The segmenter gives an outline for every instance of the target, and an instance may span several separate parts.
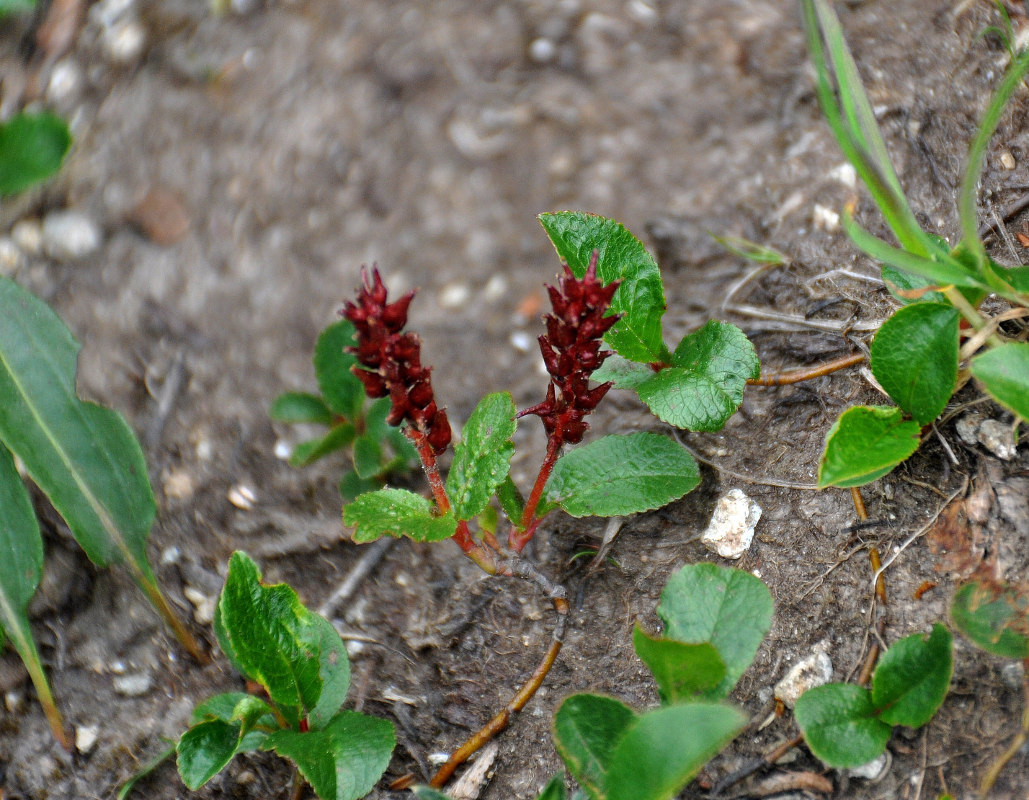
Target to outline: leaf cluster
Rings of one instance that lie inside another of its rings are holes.
[[[962,238],[956,247],[921,228],[902,191],[856,66],[828,0],[804,0],[803,7],[809,48],[816,70],[816,88],[825,116],[845,156],[852,163],[901,246],[896,247],[872,235],[853,219],[853,206],[846,207],[841,223],[857,247],[881,262],[884,281],[903,306],[880,327],[871,346],[871,371],[897,406],[860,406],[847,410],[829,432],[819,471],[819,486],[855,487],[882,477],[917,450],[921,428],[937,418],[956,389],[971,374],[994,400],[1024,420],[1029,418],[1029,343],[1002,340],[995,323],[982,319],[977,306],[991,293],[1017,307],[1029,307],[1029,267],[1006,267],[989,258],[977,227],[976,186],[988,143],[1009,100],[1029,69],[1029,51],[1015,55],[973,138],[958,200]],[[980,334],[979,353],[961,354],[959,334],[962,322]],[[959,371],[962,358],[970,357],[966,372]]]
[[[215,630],[221,649],[240,674],[263,688],[264,697],[238,692],[223,693],[195,706],[190,727],[180,738],[176,746],[178,768],[184,783],[193,791],[201,787],[240,753],[265,749],[292,760],[318,796],[324,800],[357,800],[368,793],[385,770],[396,742],[393,727],[388,721],[341,708],[350,685],[350,668],[345,646],[332,624],[302,606],[294,590],[285,584],[263,585],[257,565],[242,551],[231,556],[226,583],[216,607]]]
[[[316,379],[320,393],[288,392],[277,397],[270,406],[269,415],[275,421],[323,426],[328,429],[322,436],[299,443],[289,459],[293,466],[306,466],[339,450],[348,450],[353,467],[343,472],[338,490],[346,503],[363,493],[380,487],[388,475],[410,471],[417,462],[417,454],[400,430],[385,423],[391,405],[387,397],[367,403],[363,385],[351,371],[358,359],[345,349],[355,345],[354,327],[348,320],[341,320],[323,329],[316,343],[313,358]]]

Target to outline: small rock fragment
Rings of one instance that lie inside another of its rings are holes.
[[[183,203],[175,193],[165,189],[157,188],[149,191],[137,205],[133,208],[128,217],[128,221],[137,227],[148,238],[156,244],[163,246],[168,246],[182,239],[189,230],[190,218]]]
[[[755,527],[761,516],[762,510],[759,505],[738,488],[734,488],[721,497],[717,503],[710,524],[700,539],[702,544],[710,550],[725,558],[739,559],[747,550],[752,542]]]
[[[244,484],[237,484],[231,488],[227,494],[227,499],[235,506],[243,510],[248,510],[252,509],[256,501],[256,494],[252,488]]]
[[[99,732],[99,726],[95,725],[82,725],[75,728],[75,746],[77,751],[81,754],[88,754],[93,748],[98,740]]]
[[[856,188],[857,178],[856,168],[848,162],[843,162],[832,169],[829,173],[829,177],[837,181],[846,187],[852,189]]]
[[[1002,460],[1012,460],[1016,454],[1016,446],[1012,434],[1012,427],[996,420],[988,419],[981,423],[977,432],[977,439],[985,448]]]
[[[493,774],[493,765],[499,751],[499,745],[494,741],[484,748],[472,764],[450,790],[450,795],[453,800],[476,800]]]
[[[180,500],[186,499],[192,496],[195,491],[195,483],[192,476],[187,470],[181,469],[173,469],[168,471],[164,474],[162,484],[163,492],[166,498]]]
[[[82,89],[83,81],[82,71],[73,58],[66,58],[59,61],[53,66],[47,86],[46,93],[47,100],[55,106],[70,106],[78,99]]]
[[[43,221],[42,232],[43,249],[52,257],[62,261],[76,261],[87,257],[98,251],[102,243],[102,234],[98,225],[86,215],[80,212],[67,210],[49,213]]]
[[[147,673],[142,672],[138,673],[128,673],[114,677],[112,683],[114,690],[118,693],[128,697],[139,697],[148,693],[153,685],[153,678]]]
[[[187,585],[183,589],[183,594],[194,606],[194,617],[199,624],[204,625],[210,624],[213,620],[217,603],[217,599],[209,596],[192,586]]]
[[[25,259],[24,255],[15,243],[11,237],[0,237],[0,275],[10,277],[19,269],[24,265]]]
[[[877,782],[884,777],[890,766],[892,759],[889,749],[875,759],[865,764],[846,770],[846,774],[853,778],[857,778],[869,781],[873,783]]]
[[[838,230],[840,226],[840,218],[838,213],[826,207],[816,203],[813,208],[812,217],[813,224],[817,227],[828,232],[834,232]]]
[[[533,40],[529,46],[529,56],[534,62],[543,64],[548,63],[554,59],[557,53],[557,48],[555,43],[551,39],[544,37],[540,37]]]
[[[828,683],[832,676],[833,665],[825,650],[827,643],[822,642],[815,646],[815,652],[811,655],[794,665],[780,681],[775,685],[774,696],[792,709],[800,696],[810,689]]]
[[[43,233],[41,223],[35,219],[23,219],[16,223],[11,230],[11,238],[21,251],[30,256],[41,254],[43,247]]]
[[[961,417],[955,425],[955,429],[962,442],[971,447],[975,447],[978,443],[977,435],[982,419],[978,414],[970,413]]]
[[[1002,167],[1007,170],[1014,170],[1017,164],[1016,159],[1010,151],[1004,150],[999,154],[999,160]]]
[[[1001,669],[1001,678],[1003,683],[1012,691],[1021,692],[1025,676],[1025,667],[1022,662],[1016,661],[1009,661]]]
[[[460,308],[466,304],[470,296],[470,289],[466,284],[458,282],[454,282],[443,287],[439,295],[439,303],[442,308],[451,309]]]

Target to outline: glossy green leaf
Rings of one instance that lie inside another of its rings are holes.
[[[974,644],[987,652],[1007,658],[1029,659],[1029,585],[1019,585],[1001,581],[974,580],[961,586],[955,594],[951,610],[951,617],[960,632]]]
[[[521,522],[523,516],[525,503],[524,497],[518,487],[508,475],[497,489],[497,496],[501,506],[509,521],[518,526]]]
[[[614,698],[592,694],[575,694],[563,700],[554,715],[554,744],[574,779],[596,800],[607,797],[606,790],[607,777],[616,748],[637,717],[632,709]]]
[[[269,410],[269,416],[272,420],[288,423],[303,423],[331,425],[333,420],[333,414],[320,396],[303,392],[288,392],[280,395],[274,400]]]
[[[673,354],[671,367],[663,369],[635,387],[640,399],[663,421],[674,426],[696,431],[719,431],[742,403],[746,381],[760,376],[760,364],[752,343],[740,329],[728,323],[712,320],[698,330],[683,338]]]
[[[1024,420],[1029,420],[1029,343],[1010,342],[990,349],[972,359],[970,363],[970,368],[973,375],[994,399]]]
[[[360,416],[365,396],[363,384],[350,370],[357,362],[356,357],[343,349],[356,345],[354,326],[347,320],[340,320],[325,328],[319,336],[314,349],[313,362],[319,388],[326,403],[331,410],[349,419],[355,419]]]
[[[511,439],[516,427],[514,401],[508,392],[489,394],[481,400],[470,416],[462,431],[462,441],[454,447],[454,459],[447,478],[446,489],[457,518],[463,520],[471,519],[483,511],[496,489],[507,478],[514,449]]]
[[[681,703],[703,697],[712,697],[714,691],[726,677],[725,663],[715,647],[709,643],[686,643],[671,639],[649,636],[637,624],[633,633],[633,643],[637,654],[651,672],[658,686],[660,699],[663,704]]]
[[[960,313],[953,307],[946,304],[923,302],[901,308],[882,324],[871,345],[871,369],[877,380],[897,404],[923,426],[939,416],[955,389],[958,366],[958,336]]]
[[[344,504],[349,504],[358,497],[365,493],[373,491],[381,487],[381,481],[373,479],[364,479],[358,476],[355,470],[347,470],[341,477],[338,488]]]
[[[822,488],[832,485],[845,488],[863,485],[883,476],[914,453],[919,444],[920,426],[915,420],[905,420],[901,408],[877,406],[853,406],[843,413],[827,434],[826,447],[819,467],[818,486]]]
[[[265,705],[264,701],[242,692],[228,692],[211,697],[195,706],[190,719],[191,726],[204,722],[218,720],[227,723],[235,723],[240,721],[236,711],[245,708],[254,700]],[[267,731],[257,730],[242,731],[242,724],[240,724],[241,738],[236,747],[235,753],[249,752],[259,749],[267,735]],[[274,728],[280,726],[268,707],[268,713],[264,716],[249,719],[250,723],[268,728]]]
[[[945,626],[937,623],[928,637],[918,634],[906,637],[893,644],[882,657],[875,670],[871,691],[872,702],[879,713],[879,719],[890,725],[903,725],[914,728],[920,727],[930,720],[942,703],[949,687],[953,667],[952,636]]]
[[[16,194],[54,175],[59,170],[72,141],[68,126],[60,117],[47,112],[34,114],[22,112],[15,115],[0,125],[0,195]]]
[[[434,505],[428,500],[407,490],[390,488],[386,488],[363,494],[343,509],[343,523],[354,528],[353,540],[358,543],[373,541],[384,535],[397,537],[406,536],[416,541],[437,541],[450,538],[456,530],[457,522],[452,512],[438,517],[434,512]]]
[[[293,730],[279,730],[268,736],[263,749],[271,750],[295,762],[300,772],[309,783],[321,800],[359,800],[371,791],[387,767],[395,744],[394,726],[388,721],[352,711],[342,711],[321,730],[301,733]]]
[[[707,699],[725,698],[752,661],[764,637],[770,628],[773,609],[771,593],[761,580],[744,571],[710,564],[685,565],[671,576],[663,589],[657,612],[665,624],[665,638],[692,644],[710,643],[717,651],[725,666],[725,675],[714,689],[704,692]]]
[[[566,800],[566,791],[563,777],[559,775],[555,775],[551,780],[539,796],[538,800]]]
[[[378,441],[370,435],[366,434],[356,438],[353,443],[353,457],[354,469],[359,477],[367,479],[375,476],[381,472],[383,459],[382,449]]]
[[[292,466],[299,467],[306,466],[324,457],[345,447],[354,441],[356,433],[355,427],[350,423],[342,423],[332,427],[324,436],[298,444],[291,455],[289,461]]]
[[[557,462],[545,489],[546,500],[557,504],[572,516],[619,516],[661,507],[691,491],[699,482],[699,471],[694,459],[682,446],[665,436],[644,432],[623,435],[610,435],[567,452]]]
[[[612,300],[612,313],[623,313],[623,317],[603,338],[608,345],[625,358],[640,362],[666,361],[668,352],[662,340],[661,319],[665,311],[664,290],[658,266],[641,242],[617,221],[581,212],[542,213],[538,218],[562,261],[566,263],[576,277],[583,278],[595,249],[598,253],[597,276],[606,285],[619,278],[622,282]]]
[[[10,452],[0,443],[0,555],[0,649],[3,645],[5,634],[23,661],[56,735],[61,739],[64,735],[61,721],[28,620],[27,607],[39,584],[44,558],[43,542],[38,523],[28,492],[18,473]]]
[[[834,683],[816,687],[806,692],[798,699],[794,710],[796,720],[812,753],[828,765],[839,768],[853,768],[867,763],[878,757],[885,749],[892,732],[891,726],[877,718],[876,710],[868,690],[854,685]]]
[[[715,703],[695,702],[661,708],[638,717],[618,743],[611,757],[604,797],[608,800],[671,800],[695,776],[702,766],[719,752],[743,730],[749,720],[743,712],[730,706]]]
[[[1029,266],[1006,267],[990,260],[989,265],[992,271],[1000,278],[1008,284],[1017,292],[1025,295],[1029,295]]]
[[[189,789],[196,791],[227,765],[237,752],[237,746],[240,740],[240,725],[218,720],[210,720],[195,725],[182,734],[176,748],[178,769],[183,782]]]

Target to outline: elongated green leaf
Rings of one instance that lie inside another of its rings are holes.
[[[71,144],[71,135],[67,125],[61,118],[49,113],[32,114],[22,112],[0,125],[0,195],[14,194],[50,177],[58,171]]]
[[[508,392],[486,395],[472,413],[462,431],[462,440],[454,449],[454,459],[447,480],[446,489],[457,518],[463,520],[471,519],[483,511],[497,487],[507,478],[514,449],[511,439],[516,427],[514,401]]]
[[[607,774],[610,768],[614,752],[636,718],[633,710],[614,698],[591,694],[577,694],[564,699],[554,715],[554,738],[555,746],[575,780],[596,800],[608,797],[606,793]]]
[[[326,403],[331,410],[350,419],[355,419],[360,415],[365,397],[363,384],[350,370],[357,362],[356,357],[344,349],[356,345],[355,329],[349,320],[340,320],[324,328],[319,336],[314,349],[313,362],[319,388]]]
[[[671,800],[695,776],[702,766],[719,752],[742,731],[747,722],[747,716],[739,710],[727,705],[703,702],[696,702],[661,708],[638,717],[618,743],[611,757],[604,796],[609,800]]]
[[[863,485],[883,476],[915,452],[919,444],[920,426],[915,420],[904,420],[901,409],[894,407],[872,406],[855,406],[845,411],[827,434],[826,446],[819,469],[818,486],[822,488],[833,485],[845,488]]]
[[[945,626],[937,623],[928,637],[918,634],[906,637],[892,645],[883,656],[875,670],[871,692],[872,702],[879,713],[879,719],[890,725],[903,725],[914,728],[920,727],[930,720],[942,703],[949,687],[953,667],[952,636]]]
[[[951,617],[957,627],[973,644],[989,653],[1009,658],[1024,659],[1029,658],[1029,585],[1017,585],[1002,581],[973,580],[959,588],[955,595],[951,609]]]
[[[938,284],[926,278],[900,270],[884,262],[881,267],[882,278],[891,295],[904,305],[919,302],[929,302],[942,303],[946,301],[945,295],[938,291],[926,291],[929,287],[936,288]]]
[[[307,423],[331,425],[333,418],[332,412],[321,397],[306,392],[290,392],[279,395],[273,402],[269,410],[269,417],[274,420],[289,423]]]
[[[752,344],[740,329],[728,323],[711,320],[700,329],[683,338],[673,354],[672,367],[664,369],[634,387],[640,398],[661,420],[677,427],[698,431],[719,431],[742,402],[746,381],[760,376],[760,363]]]
[[[869,762],[878,757],[885,749],[892,732],[891,726],[879,720],[869,691],[858,686],[837,683],[815,687],[802,694],[795,706],[795,717],[811,752],[828,765],[839,768],[853,768]]]
[[[768,265],[781,265],[788,261],[787,257],[776,249],[762,245],[741,237],[731,236],[721,236],[710,234],[715,241],[731,252],[745,259]]]
[[[1000,346],[992,348],[972,359],[970,365],[971,372],[993,398],[1024,420],[1029,420],[1029,343],[1006,343]]]
[[[714,699],[726,697],[752,661],[762,640],[770,628],[773,609],[771,593],[762,581],[747,572],[711,564],[685,565],[671,576],[663,589],[657,612],[665,624],[665,638],[693,644],[710,643],[717,651],[725,665],[726,673],[714,689],[705,692],[705,698]]]
[[[195,725],[182,734],[176,747],[178,769],[183,782],[189,789],[196,791],[226,766],[236,753],[240,738],[241,725],[219,720],[210,720]]]
[[[525,501],[520,490],[508,474],[497,490],[497,496],[501,506],[510,521],[517,526],[521,523],[524,511]]]
[[[353,541],[360,543],[372,541],[384,535],[397,537],[406,536],[416,541],[438,541],[452,537],[458,523],[451,512],[441,516],[434,516],[434,507],[430,501],[407,490],[387,488],[363,494],[343,509],[343,523],[354,527]]]
[[[609,346],[625,358],[643,363],[667,360],[668,352],[661,338],[661,319],[665,311],[664,291],[658,266],[640,241],[617,221],[581,212],[542,213],[538,218],[562,261],[566,263],[576,277],[583,278],[594,250],[598,251],[597,275],[605,285],[617,280],[623,281],[612,300],[612,313],[623,313],[623,318],[603,337]]]
[[[342,711],[322,730],[302,733],[290,730],[281,730],[271,734],[265,742],[264,749],[271,750],[294,761],[301,773],[322,800],[359,800],[370,792],[387,767],[395,744],[394,726],[388,721],[352,711]]]
[[[361,495],[375,490],[381,487],[381,481],[374,479],[361,479],[354,470],[347,470],[341,477],[338,488],[344,504],[348,504]]]
[[[960,315],[951,305],[925,302],[901,308],[882,324],[871,345],[871,369],[877,380],[897,404],[923,426],[940,415],[954,390],[958,368],[958,334]]]
[[[366,434],[356,438],[353,443],[353,457],[354,469],[358,476],[366,479],[371,478],[380,473],[382,468],[383,454],[382,449],[378,441],[370,435]]]
[[[299,467],[306,466],[352,443],[356,435],[356,429],[352,423],[340,423],[332,427],[323,437],[298,444],[291,455],[289,461],[292,466]]]
[[[665,436],[643,432],[623,436],[611,435],[570,451],[558,460],[545,489],[545,496],[548,501],[557,504],[572,516],[619,516],[660,507],[686,494],[699,484],[699,472],[695,460],[683,447]]]
[[[990,261],[988,263],[990,270],[1017,292],[1025,295],[1029,295],[1029,266],[1006,267],[996,262]]]
[[[633,633],[633,643],[637,654],[654,676],[662,704],[670,704],[688,701],[702,697],[711,697],[713,692],[726,677],[725,664],[716,648],[709,643],[690,644],[671,639],[649,636],[637,624]]]

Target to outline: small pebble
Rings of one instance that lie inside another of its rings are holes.
[[[213,620],[217,603],[217,598],[211,597],[192,586],[187,585],[183,589],[183,594],[194,606],[194,617],[199,624],[204,625],[210,624]]]
[[[816,645],[816,652],[794,665],[780,681],[775,685],[774,696],[790,708],[793,708],[798,698],[810,689],[828,683],[832,676],[833,665],[830,658],[824,650],[826,643],[822,642]]]
[[[43,246],[43,233],[42,226],[37,219],[23,219],[16,223],[11,230],[11,238],[21,251],[30,256],[42,254]]]
[[[124,662],[120,660],[114,660],[108,664],[108,669],[112,674],[121,675],[126,672],[126,666]]]
[[[1001,677],[1003,684],[1013,691],[1021,692],[1025,675],[1025,667],[1021,662],[1015,661],[1009,661],[1002,666],[1001,671]]]
[[[365,648],[365,643],[354,640],[347,640],[345,644],[348,656],[352,659],[356,658],[360,654],[362,653]]]
[[[1002,167],[1007,170],[1013,170],[1016,166],[1016,160],[1010,151],[1005,150],[1000,153],[999,160]]]
[[[812,217],[812,221],[815,226],[828,232],[834,232],[838,230],[840,226],[840,218],[838,213],[826,207],[816,203],[813,208]]]
[[[470,296],[470,290],[466,284],[456,282],[444,286],[440,292],[439,297],[439,305],[443,308],[447,308],[451,309],[458,308],[466,304]]]
[[[532,349],[533,343],[533,339],[527,332],[521,331],[515,331],[510,334],[509,341],[513,348],[521,352],[527,353]]]
[[[753,539],[755,527],[761,516],[762,508],[738,488],[733,488],[719,499],[710,522],[701,539],[703,545],[723,558],[739,559],[748,549]]]
[[[162,484],[163,492],[166,498],[180,500],[186,499],[192,496],[195,491],[195,483],[191,474],[187,471],[183,469],[172,469],[165,473]]]
[[[103,239],[99,226],[87,216],[79,212],[66,210],[49,213],[44,219],[42,230],[43,248],[48,255],[62,261],[74,261],[88,257],[98,251],[102,243]]]
[[[982,421],[980,416],[976,414],[971,413],[963,416],[956,423],[955,428],[958,435],[965,444],[971,447],[975,447],[978,443],[977,434]]]
[[[160,557],[160,564],[163,566],[178,564],[181,559],[181,550],[176,546],[168,546],[162,553]]]
[[[24,694],[19,690],[10,690],[4,693],[4,701],[5,707],[10,714],[19,714],[24,703]]]
[[[46,96],[49,102],[56,106],[70,105],[78,99],[83,83],[83,74],[81,69],[73,59],[65,58],[56,63],[51,72],[46,91]]]
[[[99,726],[95,725],[84,725],[75,727],[75,746],[77,751],[81,754],[87,754],[92,750],[96,743],[99,735]]]
[[[24,254],[11,237],[0,237],[0,274],[6,277],[10,277],[19,269],[24,265],[25,259]]]
[[[529,46],[529,56],[534,62],[543,64],[551,62],[557,54],[557,46],[551,39],[544,37],[539,37],[532,41]]]
[[[142,55],[146,45],[146,30],[138,20],[130,16],[102,29],[101,42],[104,50],[109,60],[119,64],[130,65],[138,62]]]
[[[179,241],[186,235],[190,226],[190,217],[181,199],[172,191],[156,187],[148,192],[129,214],[128,221],[137,226],[144,235],[157,245],[167,246]]]
[[[856,188],[857,178],[856,168],[848,162],[843,162],[831,170],[827,175],[832,179],[837,181],[846,187],[852,189]]]
[[[988,419],[980,425],[977,434],[977,439],[984,447],[1000,459],[1008,461],[1014,459],[1016,452],[1016,445],[1013,438],[1011,425],[1006,425],[996,420]]]
[[[248,510],[252,509],[256,501],[256,494],[252,488],[244,484],[237,484],[231,488],[227,494],[227,499],[235,506],[243,510]]]
[[[495,302],[501,299],[508,292],[508,284],[506,280],[502,275],[494,274],[489,280],[483,290],[483,299],[487,302]]]
[[[885,775],[888,770],[892,760],[890,753],[888,750],[872,761],[854,768],[846,770],[846,774],[851,777],[866,780],[874,783],[878,781]]]
[[[450,755],[449,753],[441,752],[427,754],[427,759],[430,764],[437,766],[444,764],[449,759]]]
[[[153,685],[153,678],[147,673],[128,673],[128,674],[116,676],[112,682],[114,690],[118,693],[128,697],[139,697],[148,693]]]
[[[293,446],[287,441],[279,438],[274,445],[274,453],[275,457],[281,460],[287,460],[291,457],[293,450]]]

